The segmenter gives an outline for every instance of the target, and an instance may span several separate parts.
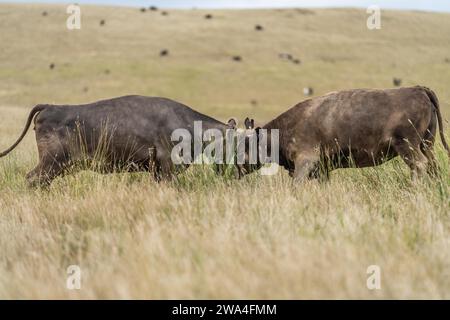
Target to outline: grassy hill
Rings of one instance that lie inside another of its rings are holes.
[[[392,11],[382,11],[382,30],[371,31],[366,28],[367,15],[364,10],[349,9],[309,10],[253,10],[239,11],[169,10],[166,17],[160,11],[143,13],[137,8],[82,6],[82,29],[71,31],[66,28],[66,7],[51,5],[2,5],[0,7],[0,40],[2,47],[0,54],[0,106],[17,106],[29,108],[38,103],[83,103],[103,98],[133,93],[171,97],[221,119],[252,114],[258,121],[266,121],[303,99],[303,88],[309,86],[314,88],[317,95],[344,88],[373,87],[392,87],[392,77],[402,78],[405,86],[419,84],[429,86],[437,92],[448,115],[450,110],[450,94],[447,89],[450,82],[450,14]],[[289,53],[302,61],[300,65],[278,59],[279,53]],[[162,49],[169,49],[169,57],[161,58],[159,54]],[[234,55],[242,56],[242,63],[231,60]],[[263,25],[264,31],[254,31],[255,24]],[[214,19],[207,20],[203,17],[210,12]],[[105,20],[105,26],[100,25],[100,20]],[[55,69],[48,68],[54,62]]]
[[[377,168],[336,170],[328,183],[309,182],[295,186],[285,172],[267,178],[253,173],[241,180],[231,180],[213,175],[210,168],[194,167],[172,182],[154,183],[146,173],[101,175],[87,171],[57,179],[48,191],[28,189],[24,177],[37,163],[35,138],[32,131],[11,155],[0,160],[0,298],[159,298],[277,299],[330,298],[450,298],[450,162],[439,143],[436,147],[441,176],[412,182],[405,164],[399,158]],[[349,9],[311,10],[193,11],[141,12],[137,9],[82,6],[82,30],[67,31],[65,7],[49,5],[0,5],[0,152],[9,147],[21,132],[30,108],[37,103],[82,103],[132,93],[171,97],[222,120],[251,115],[261,124],[304,98],[303,87],[314,87],[316,95],[339,89],[362,87],[392,87],[392,77],[402,78],[404,86],[420,84],[433,88],[439,94],[444,115],[450,117],[450,41],[450,15],[420,12],[382,11],[382,30],[367,31],[365,11]],[[81,290],[68,290],[66,286],[68,265],[79,265],[82,271]],[[369,290],[367,286],[367,268],[372,265],[380,266],[381,290]],[[281,60],[279,53],[288,53],[301,60],[301,65]],[[161,49],[169,49],[169,56],[159,57]],[[255,24],[263,25],[264,31],[254,31]],[[243,57],[241,62],[232,61],[235,54]],[[213,19],[203,17],[211,12]]]

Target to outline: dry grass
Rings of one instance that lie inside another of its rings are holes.
[[[0,297],[5,298],[382,298],[449,298],[450,274],[449,234],[450,228],[450,167],[445,153],[438,149],[442,178],[411,183],[408,170],[401,161],[394,161],[381,167],[364,170],[345,170],[334,172],[331,182],[324,184],[313,182],[295,187],[284,172],[274,177],[248,176],[243,181],[227,180],[214,176],[209,168],[194,168],[172,183],[155,184],[146,174],[120,174],[105,176],[84,172],[57,180],[49,191],[33,191],[26,188],[23,174],[33,166],[34,157],[32,136],[13,156],[0,161],[0,252]],[[82,290],[74,292],[66,289],[66,267],[73,264],[80,265],[83,271]],[[366,287],[366,268],[373,264],[380,265],[382,272],[382,291],[369,291]],[[4,144],[13,137],[9,135],[0,142]]]
[[[0,161],[0,298],[450,298],[450,165],[443,150],[436,146],[442,177],[411,183],[406,165],[397,160],[377,168],[335,171],[329,184],[313,182],[294,187],[285,172],[273,177],[249,176],[240,181],[215,177],[208,168],[196,168],[185,173],[177,182],[156,184],[145,174],[100,175],[84,172],[57,180],[48,191],[26,189],[24,176],[36,163],[34,135],[30,134],[13,154]],[[56,29],[52,14],[59,14],[63,23],[64,12],[50,6],[47,24],[34,29],[18,22],[24,17],[39,19],[43,6],[1,6],[0,28],[14,31],[0,33],[0,42],[10,44],[0,52],[0,149],[7,148],[17,137],[26,119],[29,105],[45,102],[80,102],[131,92],[167,95],[198,106],[203,111],[222,118],[249,112],[265,120],[299,100],[302,86],[313,82],[319,93],[343,87],[389,86],[393,75],[408,77],[406,82],[427,84],[437,91],[448,115],[449,93],[444,90],[450,76],[442,70],[450,67],[440,63],[450,46],[442,40],[450,31],[448,15],[404,12],[387,12],[386,29],[376,36],[354,26],[365,13],[353,10],[317,10],[315,15],[299,15],[294,11],[217,12],[213,21],[203,21],[201,12],[171,12],[166,25],[158,15],[155,20],[134,10],[88,8],[82,34],[73,34],[81,43],[77,44],[68,39],[59,46],[49,34],[63,38],[65,30]],[[82,268],[82,291],[66,290],[66,267],[75,263]],[[371,291],[366,288],[366,268],[372,264],[380,265],[382,274],[381,290]],[[276,60],[279,47],[283,51],[298,51],[305,64],[297,68]],[[227,38],[241,39],[232,43],[245,58],[252,52],[255,58],[240,65],[229,62],[223,53],[234,51]],[[177,47],[171,60],[161,63],[156,55],[162,45],[154,39],[162,39]],[[262,20],[267,30],[259,36],[271,38],[271,42],[253,40],[254,33],[238,32],[245,24],[251,28]],[[108,29],[88,30],[101,17],[106,17]],[[263,102],[257,111],[246,104],[256,95]],[[49,60],[56,60],[57,67],[53,72],[46,69]],[[321,55],[335,57],[334,63],[319,60]],[[80,90],[86,83],[93,89],[84,95]],[[108,78],[100,72],[108,66],[112,71]],[[58,67],[77,56],[70,66]],[[37,43],[27,43],[34,36]]]

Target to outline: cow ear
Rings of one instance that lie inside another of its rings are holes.
[[[252,127],[251,120],[247,117],[245,120],[244,125],[245,123],[245,128],[248,129],[252,129]]]
[[[233,118],[229,119],[227,124],[229,128],[234,129],[237,127],[237,120]]]
[[[255,127],[254,123],[255,123],[253,118],[252,120],[251,118],[251,128],[254,128]]]

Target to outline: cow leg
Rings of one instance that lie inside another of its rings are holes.
[[[150,175],[155,181],[159,181],[158,178],[157,158],[157,152],[156,147],[151,147],[148,149],[149,155],[149,159],[148,170],[150,174]]]
[[[421,145],[421,150],[424,156],[426,157],[427,161],[427,167],[426,172],[431,176],[436,176],[438,175],[438,171],[436,159],[433,151],[429,146],[423,147]]]
[[[292,175],[295,183],[302,183],[306,180],[314,177],[314,171],[318,166],[321,158],[317,155],[312,155],[300,154],[294,162],[295,166],[295,169]]]
[[[41,176],[41,164],[38,164],[35,168],[28,173],[27,173],[26,177],[27,183],[29,188],[34,188],[38,187],[43,186],[45,179],[42,179]]]
[[[323,183],[329,181],[330,177],[330,172],[332,169],[331,164],[330,166],[331,161],[328,156],[326,156],[322,151],[321,154],[320,161],[317,163],[315,168],[311,171],[309,175],[309,179],[315,179],[319,180],[319,182]]]
[[[436,129],[436,119],[433,117],[423,139],[422,144],[421,142],[420,148],[422,152],[428,161],[427,169],[427,173],[432,176],[437,176],[438,172],[436,159],[434,154],[433,149],[435,139]]]
[[[394,142],[394,148],[396,152],[400,155],[405,162],[411,169],[411,175],[413,180],[417,180],[417,178],[423,176],[423,175],[427,169],[428,165],[428,160],[426,156],[422,152],[420,147],[420,143],[414,145],[409,142],[405,140],[401,139]]]
[[[54,179],[63,173],[63,167],[54,162],[40,162],[35,169],[34,169],[27,174],[26,177],[29,188],[34,188],[38,187],[43,188],[48,187]]]
[[[316,179],[320,181],[321,182],[325,182],[329,181],[330,177],[330,171],[326,166],[321,163],[320,163],[316,165],[316,166],[310,173],[308,177],[310,179]]]
[[[157,182],[166,181],[170,181],[173,179],[174,175],[174,169],[172,165],[170,160],[165,160],[163,161],[159,160],[155,168],[155,173],[154,175]]]
[[[64,148],[57,139],[48,138],[42,142],[38,139],[38,149],[40,161],[36,168],[27,174],[26,177],[29,187],[48,187],[54,179],[64,173],[70,158]]]

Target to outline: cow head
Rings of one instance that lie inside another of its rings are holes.
[[[262,164],[259,158],[259,135],[260,127],[255,128],[255,124],[254,120],[247,117],[244,122],[245,129],[237,129],[238,133],[240,136],[240,143],[245,145],[245,150],[243,156],[244,161],[237,164],[238,172],[240,178],[246,174],[249,174],[261,168]]]
[[[236,177],[240,178],[247,174],[249,174],[262,168],[265,164],[278,163],[278,148],[273,148],[272,143],[273,143],[272,139],[273,133],[269,130],[264,130],[259,127],[255,127],[255,121],[247,117],[244,122],[245,129],[238,128],[236,119],[230,119],[227,124],[228,129],[233,131],[234,135],[234,159],[237,170],[236,171]],[[275,153],[276,157],[272,154],[272,148]],[[278,135],[277,133],[276,139],[278,139]],[[267,175],[267,174],[262,172],[262,174]]]

